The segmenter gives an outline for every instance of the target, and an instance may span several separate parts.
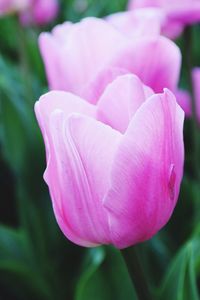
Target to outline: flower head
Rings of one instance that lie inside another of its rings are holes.
[[[123,248],[147,240],[166,224],[170,217],[177,202],[183,170],[184,151],[183,146],[183,121],[184,115],[174,96],[168,89],[157,95],[148,87],[143,84],[137,76],[129,74],[119,76],[109,84],[108,84],[96,105],[92,104],[70,93],[58,91],[53,91],[41,97],[34,108],[42,132],[46,147],[47,165],[44,177],[49,189],[57,222],[65,235],[76,244],[84,246],[94,246],[102,244],[112,244],[119,248]]]

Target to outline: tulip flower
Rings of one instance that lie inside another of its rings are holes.
[[[200,20],[200,1],[198,0],[142,0],[130,0],[128,8],[131,9],[135,9],[147,7],[155,8],[160,8],[165,15],[165,19],[162,25],[163,33],[169,37],[174,38],[180,35],[185,26],[188,25],[199,22]]]
[[[40,25],[42,25],[51,21],[56,17],[58,10],[58,4],[57,0],[0,0],[0,15],[4,15],[10,13],[18,13],[21,21],[23,25],[29,25],[30,23],[34,23]]]
[[[81,22],[74,24],[67,22],[62,25],[56,26],[51,33],[41,33],[39,40],[39,44],[45,67],[50,89],[61,90],[71,92],[83,98],[92,103],[96,103],[104,91],[107,84],[112,82],[116,77],[123,74],[132,73],[140,77],[142,81],[156,92],[162,92],[165,87],[173,91],[176,91],[179,76],[181,57],[179,48],[171,41],[157,34],[154,26],[149,26],[149,22],[145,21],[146,27],[141,30],[141,21],[136,28],[135,39],[134,35],[124,34],[122,30],[118,30],[116,24],[112,15],[112,20],[103,20],[96,18],[85,18]]]
[[[120,249],[124,248],[149,239],[167,223],[177,202],[183,171],[184,150],[183,145],[183,125],[184,113],[177,103],[175,97],[169,90],[165,89],[163,93],[155,94],[135,76],[131,74],[120,75],[108,85],[96,105],[90,103],[71,93],[62,91],[52,91],[41,97],[35,106],[35,111],[43,136],[46,148],[47,166],[44,176],[45,180],[48,185],[56,218],[61,229],[68,239],[81,246],[91,247],[103,244],[111,244]]]
[[[42,25],[51,22],[56,16],[58,12],[58,4],[57,0],[29,0],[29,7],[21,13],[20,18],[21,22],[25,25],[29,25],[30,23],[34,23],[40,25]]]
[[[16,12],[22,11],[28,7],[28,4],[29,0],[0,0],[0,16],[3,15],[11,13]]]

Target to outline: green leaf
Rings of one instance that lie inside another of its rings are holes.
[[[119,300],[130,299],[132,300],[137,299],[132,283],[129,277],[128,272],[119,251],[111,247],[101,248],[93,249],[91,254],[91,250],[89,250],[89,263],[85,267],[83,271],[77,286],[75,300],[107,300],[114,299]]]
[[[84,299],[83,296],[88,285],[90,281],[98,270],[105,258],[105,252],[103,248],[95,248],[93,249],[89,249],[85,260],[82,273],[78,282],[76,291],[76,295],[75,299],[78,300]]]
[[[52,299],[51,295],[51,291],[49,287],[48,283],[45,279],[35,259],[34,254],[31,250],[29,243],[29,240],[23,230],[15,230],[4,226],[0,226],[0,273],[4,282],[6,277],[8,286],[12,282],[13,288],[28,298],[33,294],[39,299]]]
[[[32,108],[29,103],[26,102],[22,91],[23,91],[20,80],[20,76],[14,67],[12,67],[7,63],[0,57],[0,116],[1,136],[0,136],[4,154],[10,164],[16,171],[20,169],[25,163],[25,159],[27,151],[28,145],[31,144],[32,126],[33,123]]]
[[[196,276],[195,272],[199,254],[200,250],[200,239],[194,239],[185,244],[174,259],[170,265],[166,275],[163,282],[159,296],[159,299],[166,300],[170,299],[171,300],[186,300],[190,299],[195,300],[199,300],[199,298],[196,280]]]

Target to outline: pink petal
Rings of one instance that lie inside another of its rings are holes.
[[[162,2],[164,1],[160,0],[129,0],[128,7],[130,9],[142,8],[147,7],[160,7],[162,6]]]
[[[66,36],[69,34],[73,27],[73,23],[69,21],[64,22],[63,24],[59,24],[54,27],[52,31],[52,35],[55,40],[59,43],[62,44],[62,43],[65,44],[66,42]]]
[[[64,59],[63,46],[59,43],[58,43],[56,37],[55,39],[48,33],[42,33],[39,37],[39,45],[41,54],[45,65],[46,73],[50,89],[71,91],[70,90],[70,83],[67,83],[69,82],[65,80],[65,70],[63,65]]]
[[[104,205],[108,212],[109,216],[109,221],[112,239],[114,245],[119,248],[123,248],[148,239],[166,224],[172,213],[177,201],[183,170],[184,149],[183,146],[183,120],[184,116],[183,112],[176,102],[176,100],[170,92],[166,90],[164,94],[154,95],[145,102],[136,113],[131,123],[120,144],[113,165],[111,187],[104,201]]]
[[[160,0],[130,0],[129,2],[128,9],[133,10],[143,9],[146,8],[151,9],[155,9],[159,10],[162,15],[162,19],[160,19],[161,23],[160,24],[162,29],[162,33],[166,36],[173,39],[177,38],[182,32],[183,28],[183,24],[181,24],[178,20],[174,19],[169,19],[169,14],[167,11],[167,3],[171,2],[168,0],[164,1]],[[173,1],[173,3],[170,3],[169,8],[170,6],[172,11],[174,8],[173,4],[177,1]]]
[[[180,35],[185,25],[196,23],[200,21],[200,4],[199,0],[143,0],[130,0],[129,2],[128,9],[132,10],[140,8],[148,7],[153,8],[160,8],[166,17],[166,21],[163,22],[163,33],[167,36],[172,38],[176,38],[179,34]]]
[[[176,92],[174,93],[177,99],[178,104],[179,104],[185,113],[185,114],[187,117],[191,117],[192,113],[191,98],[189,92],[184,90],[176,90],[178,91],[174,91]]]
[[[84,100],[77,96],[67,92],[57,91],[52,91],[40,97],[39,101],[36,102],[35,106],[35,110],[38,121],[41,127],[43,127],[43,124],[49,123],[49,119],[51,115],[55,110],[59,110],[63,112],[67,118],[70,114],[71,114],[75,112],[84,114],[95,118],[96,116],[96,109],[93,105],[88,103]]]
[[[105,91],[98,102],[98,106],[97,110],[98,114],[98,118],[103,122],[111,126],[121,132],[125,132],[127,128],[130,121],[137,110],[140,106],[145,100],[145,93],[147,89],[145,86],[145,88],[140,80],[137,76],[130,74],[117,77],[113,82],[108,85]]]
[[[138,9],[133,11],[121,12],[110,15],[106,18],[107,21],[113,25],[119,30],[123,33],[132,38],[148,36],[156,36],[160,34],[161,29],[161,25],[163,17],[164,17],[161,10],[159,9],[149,8],[145,8],[143,9]]]
[[[50,119],[52,113],[57,110],[62,111],[65,115],[67,117],[73,113],[75,112],[80,113],[82,113],[95,118],[96,116],[96,108],[92,105],[83,100],[77,96],[74,95],[66,92],[58,91],[53,91],[44,95],[36,102],[35,107],[35,111],[38,122],[42,132],[45,143],[47,160],[48,160],[49,153],[49,149],[48,142],[46,135],[46,127],[48,126]]]
[[[111,166],[113,161],[114,155],[118,146],[121,135],[109,127],[93,119],[79,115],[74,115],[68,118],[66,118],[63,112],[56,110],[51,116],[50,122],[46,129],[50,151],[47,168],[45,172],[45,179],[48,185],[53,203],[54,211],[59,225],[64,234],[73,242],[83,246],[95,246],[99,244],[106,244],[110,243],[110,234],[108,224],[107,214],[102,205],[102,201],[110,183],[109,179]]]
[[[185,25],[187,24],[191,24],[196,23],[200,21],[200,4],[199,0],[190,0],[182,1],[178,0],[177,3],[174,4],[174,6],[168,5],[166,8],[166,12],[170,20],[174,20],[179,22]]]
[[[114,60],[113,64],[126,69],[130,72],[136,74],[144,83],[152,88],[156,92],[162,92],[163,88],[167,87],[172,90],[175,90],[179,79],[179,75],[181,62],[181,54],[179,48],[171,41],[163,37],[159,37],[155,38],[149,38],[139,39],[130,47],[121,52],[117,59]]]
[[[165,22],[163,22],[162,30],[162,34],[171,39],[175,39],[181,35],[184,29],[184,25],[181,23],[175,20],[170,20],[167,16]]]
[[[42,55],[44,61],[49,82],[52,89],[61,89],[76,93],[76,94],[81,95],[82,91],[87,83],[94,79],[101,70],[105,69],[112,57],[128,42],[121,33],[116,30],[105,21],[100,19],[89,17],[91,18],[86,18],[70,27],[68,26],[66,32],[65,43],[58,43],[58,39],[51,34],[41,34],[39,41],[39,43]]]
[[[107,86],[110,83],[116,78],[121,75],[129,73],[128,71],[122,68],[112,67],[106,67],[108,68],[104,69],[97,74],[90,82],[86,84],[81,92],[81,96],[85,99],[91,103],[96,104]]]

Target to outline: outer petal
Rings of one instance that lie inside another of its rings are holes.
[[[54,211],[59,225],[66,236],[73,242],[83,246],[95,246],[99,244],[106,244],[110,243],[110,234],[107,215],[102,204],[102,200],[106,192],[109,185],[110,168],[120,139],[120,134],[109,127],[99,122],[89,118],[78,115],[71,116],[68,120],[61,111],[55,111],[51,116],[50,123],[46,129],[50,153],[47,168],[45,172],[45,179],[48,185],[53,203]]]
[[[149,8],[145,8],[143,9],[139,9],[132,11],[116,13],[111,15],[106,18],[106,20],[116,27],[119,30],[123,33],[132,38],[138,37],[151,36],[156,36],[160,34],[161,28],[161,24],[164,17],[161,10],[159,9]]]
[[[96,116],[96,109],[93,105],[88,103],[84,100],[75,95],[72,94],[67,92],[57,91],[52,91],[44,95],[36,102],[35,107],[35,111],[38,121],[40,125],[41,129],[45,129],[46,125],[49,121],[49,119],[51,115],[55,110],[59,110],[63,112],[65,115],[65,117],[67,117],[71,114],[75,112],[78,113],[82,113],[84,114],[95,118]]]
[[[67,21],[61,24],[56,25],[53,29],[52,32],[52,36],[58,43],[65,45],[65,44],[67,40],[66,38],[68,34],[69,34],[73,27],[73,23],[69,21]]]
[[[143,0],[130,0],[129,3],[128,8],[132,10],[132,9],[148,7],[154,8],[156,7],[161,9],[166,16],[166,22],[163,22],[163,33],[171,38],[175,38],[182,32],[184,25],[191,24],[195,23],[200,21],[200,4],[199,0]]]
[[[186,25],[187,24],[192,24],[200,21],[200,4],[199,0],[191,0],[181,1],[179,0],[178,2],[173,5],[166,5],[166,12],[169,18],[169,20],[174,20]]]
[[[139,8],[148,7],[160,7],[162,6],[162,2],[164,1],[160,0],[129,0],[128,8],[131,9]]]
[[[134,117],[120,144],[119,149],[116,155],[112,171],[112,182],[110,190],[105,198],[104,205],[109,214],[110,231],[114,245],[119,248],[123,248],[148,239],[166,224],[172,213],[178,197],[180,184],[183,170],[183,158],[184,154],[183,143],[183,112],[176,102],[175,98],[168,90],[163,94],[153,96],[143,104]]]
[[[49,125],[50,118],[52,113],[56,110],[62,111],[65,115],[66,118],[74,112],[81,113],[96,118],[96,108],[92,105],[83,100],[77,96],[66,92],[57,91],[53,91],[44,95],[36,102],[35,106],[35,110],[36,116],[42,132],[45,143],[47,160],[49,156],[49,151],[48,140],[46,134],[46,129]]]
[[[66,42],[61,44],[55,39],[53,35],[48,34],[43,34],[40,36],[39,43],[41,51],[50,83],[51,88],[56,89],[62,89],[70,91],[80,95],[85,86],[85,84],[91,81],[106,66],[111,59],[125,43],[128,43],[128,40],[124,38],[122,34],[116,30],[105,21],[97,18],[85,18],[80,22],[75,24],[66,30]],[[54,73],[56,65],[57,67],[57,74]],[[61,77],[62,81],[59,83]]]
[[[98,119],[111,126],[121,132],[125,132],[127,128],[130,121],[137,110],[140,106],[145,100],[145,93],[146,89],[140,80],[137,76],[130,74],[120,76],[111,83],[107,87],[105,91],[99,100],[97,109]]]
[[[177,90],[176,92],[175,90],[175,95],[177,99],[178,104],[179,104],[184,111],[186,116],[189,117],[191,117],[192,114],[191,99],[189,92],[185,90]]]
[[[57,37],[54,40],[54,38],[51,34],[47,33],[41,33],[39,37],[39,44],[40,50],[44,63],[47,77],[50,89],[71,91],[70,90],[70,81],[68,82],[66,77],[65,74],[65,70],[63,65],[64,63],[64,54],[63,47],[64,47]],[[51,51],[48,50],[51,49]]]
[[[155,92],[162,92],[163,88],[167,87],[172,90],[175,90],[179,79],[180,68],[181,62],[181,54],[179,48],[171,41],[163,37],[156,38],[149,38],[139,39],[135,42],[133,46],[128,48],[121,53],[118,58],[114,60],[113,64],[126,69],[130,72],[135,74],[147,85],[154,89]]]
[[[98,73],[90,82],[86,84],[81,92],[81,96],[88,101],[95,104],[97,103],[100,97],[103,93],[108,84],[110,83],[119,76],[125,74],[129,73],[128,71],[122,68],[112,67],[107,67]]]
[[[175,39],[179,36],[180,36],[182,32],[184,29],[184,25],[181,23],[175,20],[173,20],[169,19],[166,15],[166,19],[164,23],[163,21],[162,31],[162,34],[171,39]]]

